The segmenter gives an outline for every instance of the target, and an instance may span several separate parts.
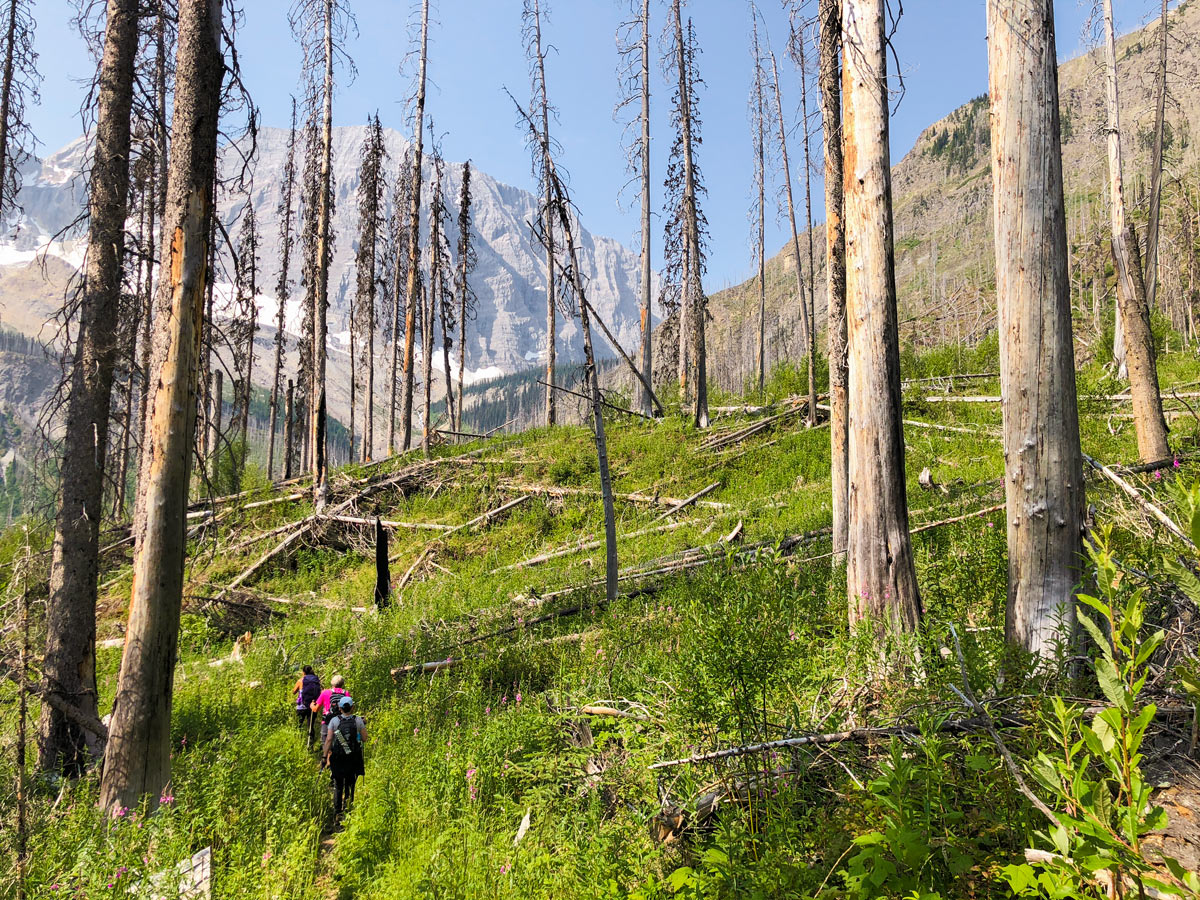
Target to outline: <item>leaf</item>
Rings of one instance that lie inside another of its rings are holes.
[[[531,819],[531,808],[528,807],[520,823],[513,842],[514,846],[520,843],[530,827]]]
[[[1011,889],[1015,894],[1022,895],[1028,892],[1037,891],[1037,881],[1034,869],[1028,863],[1017,865],[1008,865],[1002,868],[1001,873],[1008,883]]]
[[[1102,691],[1111,704],[1127,712],[1128,704],[1125,688],[1116,669],[1115,664],[1108,658],[1096,660],[1094,668]]]
[[[1100,626],[1093,622],[1092,617],[1082,610],[1076,610],[1075,613],[1079,618],[1080,622],[1092,637],[1092,640],[1104,655],[1108,656],[1112,654],[1112,647],[1108,638],[1104,637],[1104,632],[1100,630]]]
[[[690,867],[684,866],[673,871],[667,878],[667,886],[673,893],[677,893],[685,887],[694,887],[697,882],[694,870]]]

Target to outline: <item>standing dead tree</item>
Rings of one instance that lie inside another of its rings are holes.
[[[419,51],[419,65],[415,95],[414,127],[412,145],[411,172],[408,183],[407,262],[405,298],[404,380],[401,406],[402,450],[407,451],[411,446],[413,392],[414,388],[414,345],[416,334],[416,315],[418,306],[420,270],[420,210],[422,179],[422,165],[428,48],[429,0],[421,0]],[[394,454],[394,447],[389,446],[389,455]]]
[[[318,264],[317,253],[317,229],[319,198],[319,173],[320,143],[317,122],[317,95],[315,83],[309,76],[304,81],[305,112],[303,169],[301,174],[300,215],[301,280],[304,291],[301,307],[301,332],[298,344],[298,358],[294,412],[298,422],[308,422],[313,365],[315,288]],[[298,451],[300,469],[309,468],[310,444],[310,432],[304,427]]]
[[[95,715],[97,711],[94,650],[98,568],[98,538],[102,513],[103,491],[121,290],[129,175],[130,124],[135,60],[138,47],[138,3],[134,0],[109,0],[98,88],[98,110],[88,212],[89,230],[60,467],[60,502],[55,524],[43,672],[48,693]],[[77,774],[88,761],[90,736],[48,703],[43,705],[39,734],[39,764],[43,770]]]
[[[783,169],[784,193],[786,198],[797,290],[797,299],[801,309],[802,340],[808,361],[807,367],[809,396],[808,413],[810,424],[815,422],[816,391],[815,368],[815,324],[810,315],[811,304],[801,256],[799,232],[796,217],[789,157],[787,146],[787,131],[775,54],[771,51],[770,56],[775,103],[774,113],[778,127],[779,151]]]
[[[848,397],[847,393],[848,367],[847,349],[843,145],[841,105],[841,0],[819,0],[819,83],[824,144],[825,176],[827,305],[831,443],[832,544],[835,561],[844,561],[848,534],[849,474]]]
[[[1073,593],[1081,575],[1084,489],[1077,408],[1060,138],[1058,89],[1052,0],[1024,0],[1018,8],[1000,0],[989,0],[987,8],[997,289],[1000,339],[1009,578],[1006,637],[1033,653],[1048,652],[1074,620]]]
[[[522,29],[526,55],[530,66],[531,93],[530,112],[541,124],[530,133],[541,144],[533,158],[533,166],[542,198],[544,214],[551,214],[552,207],[548,172],[551,154],[555,148],[549,129],[549,120],[554,111],[548,100],[545,75],[545,50],[542,39],[543,7],[541,0],[523,0]],[[555,309],[556,299],[554,229],[544,222],[541,229],[545,241],[547,317],[546,326],[546,426],[554,426],[557,420],[555,383],[557,323]]]
[[[257,290],[259,261],[258,250],[258,226],[249,191],[243,215],[235,266],[235,286],[236,306],[233,322],[230,327],[235,373],[233,422],[236,429],[230,456],[233,477],[229,493],[240,493],[248,452],[248,428],[250,407],[252,400],[252,382],[254,355],[254,342],[257,331]]]
[[[274,478],[275,446],[282,386],[282,375],[283,362],[286,351],[286,315],[290,289],[289,271],[292,251],[295,240],[292,229],[292,218],[295,195],[296,162],[295,157],[297,137],[297,104],[293,97],[291,124],[289,132],[287,154],[283,176],[282,194],[277,210],[280,222],[280,268],[275,290],[277,306],[275,323],[273,376],[270,402],[267,475],[269,480]],[[290,453],[290,447],[285,447],[284,454]]]
[[[1108,118],[1107,133],[1112,247],[1118,280],[1118,306],[1128,368],[1139,454],[1145,462],[1170,456],[1166,425],[1159,389],[1149,310],[1137,236],[1132,220],[1127,217],[1124,190],[1115,36],[1111,0],[1103,0],[1106,61],[1106,101]]]
[[[157,380],[152,392],[134,522],[135,546],[133,592],[113,716],[105,751],[99,805],[111,813],[143,803],[153,810],[170,778],[170,721],[185,559],[188,487],[194,435],[204,289],[208,273],[208,240],[215,174],[219,108],[225,67],[221,50],[222,0],[180,0],[172,150],[164,231],[172,239],[162,247],[162,278],[157,295],[152,364]]]
[[[1151,168],[1151,191],[1146,241],[1146,295],[1148,308],[1154,309],[1158,283],[1159,238],[1161,221],[1162,180],[1164,164],[1165,115],[1167,94],[1168,42],[1168,0],[1162,0],[1159,28],[1159,57],[1156,75],[1156,110]]]
[[[708,427],[708,416],[705,338],[707,306],[702,284],[705,267],[705,242],[707,222],[699,206],[699,196],[706,193],[696,158],[696,150],[701,142],[699,109],[695,90],[702,82],[697,71],[696,60],[699,50],[691,19],[684,28],[681,9],[683,0],[671,0],[671,18],[663,38],[668,47],[664,57],[664,70],[675,85],[672,101],[671,122],[676,134],[669,157],[666,185],[667,202],[666,243],[668,292],[667,303],[678,303],[679,363],[681,394],[684,405],[693,405],[693,421],[696,427]]]
[[[474,318],[477,305],[477,299],[469,279],[477,264],[477,256],[472,238],[471,191],[471,168],[469,159],[463,166],[462,172],[457,223],[458,235],[456,270],[456,292],[458,307],[458,351],[457,394],[458,398],[457,417],[454,423],[454,430],[463,431],[464,375],[466,356],[466,327],[468,318]]]
[[[15,204],[20,185],[20,166],[31,157],[35,139],[26,117],[27,105],[38,101],[38,86],[41,80],[37,68],[37,54],[34,48],[35,21],[30,0],[9,0],[4,23],[3,71],[0,77],[0,213],[10,210]]]
[[[446,393],[445,404],[447,420],[453,423],[454,413],[449,356],[452,330],[454,326],[453,313],[452,268],[447,237],[449,219],[444,190],[446,177],[445,166],[439,145],[434,141],[430,153],[433,174],[430,197],[428,260],[428,290],[422,318],[424,392],[424,422],[423,447],[425,454],[429,455],[434,428],[432,422],[433,360],[436,332],[440,330],[442,337],[443,372]]]
[[[815,364],[817,322],[816,318],[815,265],[812,206],[812,171],[811,136],[808,106],[809,73],[806,61],[808,28],[806,23],[797,24],[795,18],[788,43],[789,51],[799,73],[801,92],[801,108],[800,125],[802,132],[803,166],[805,197],[805,233],[807,241],[808,264],[806,281],[808,300],[807,318],[810,326],[807,353],[809,360],[808,372],[809,382],[808,424],[813,427],[817,422]]]
[[[332,115],[335,57],[340,58],[351,81],[354,74],[353,63],[343,49],[354,28],[354,19],[345,0],[296,0],[290,13],[293,32],[302,44],[305,70],[316,82],[316,72],[321,72],[320,98],[321,102],[319,169],[317,191],[315,278],[312,291],[313,321],[311,370],[309,382],[309,433],[314,502],[318,510],[323,508],[328,492],[326,361],[327,357],[329,268],[332,256],[333,240],[331,229],[334,201],[332,163]]]
[[[397,399],[400,371],[401,330],[407,318],[407,287],[411,262],[408,229],[413,173],[412,158],[414,151],[411,145],[406,150],[397,175],[393,197],[393,210],[390,238],[392,264],[391,273],[391,356],[388,413],[388,455],[395,454]]]
[[[765,254],[766,158],[766,131],[768,126],[767,79],[758,28],[760,17],[756,4],[751,1],[752,33],[751,57],[752,61],[752,84],[750,104],[752,151],[754,162],[754,201],[751,212],[754,229],[752,236],[753,251],[757,268],[758,330],[755,363],[756,368],[757,388],[761,398],[764,394],[766,366],[765,355],[766,313]]]
[[[616,599],[619,572],[618,567],[614,503],[603,416],[604,403],[594,356],[590,322],[594,312],[586,297],[586,285],[579,265],[572,221],[576,218],[567,190],[556,169],[553,154],[543,157],[550,201],[533,225],[535,236],[544,247],[557,246],[560,254],[565,250],[565,258],[550,257],[561,271],[564,302],[569,304],[572,297],[578,306],[585,353],[584,375],[591,407],[605,521],[606,571],[606,602],[611,603]],[[548,136],[538,133],[538,123],[513,99],[519,114],[530,134],[530,145],[534,152],[549,146]],[[556,241],[544,234],[543,227],[558,230],[563,240]]]
[[[842,22],[843,55],[847,301],[849,371],[849,516],[847,578],[851,623],[871,616],[879,627],[907,631],[915,630],[922,614],[909,531],[905,473],[891,199],[885,0],[844,0]]]
[[[379,280],[380,242],[383,235],[384,193],[386,189],[383,167],[386,157],[382,127],[377,114],[369,123],[362,150],[358,193],[359,215],[359,237],[356,262],[355,322],[357,326],[363,378],[363,411],[361,459],[365,462],[372,458],[374,443],[374,396],[375,336],[377,320],[376,297]]]
[[[630,0],[630,18],[619,27],[617,34],[618,53],[621,61],[618,75],[621,87],[621,98],[616,111],[619,116],[622,109],[637,100],[640,110],[636,122],[638,127],[637,136],[627,144],[626,151],[629,173],[638,182],[641,209],[640,230],[640,365],[643,385],[639,385],[636,406],[647,417],[654,413],[652,391],[645,387],[653,382],[652,339],[653,326],[652,307],[650,136],[650,0],[641,0],[639,13],[637,0]],[[632,131],[635,119],[626,125]]]

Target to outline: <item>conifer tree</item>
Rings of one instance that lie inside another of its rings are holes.
[[[38,56],[34,47],[34,19],[31,0],[8,0],[6,13],[0,23],[4,30],[2,72],[0,76],[0,215],[15,206],[17,193],[20,188],[20,166],[31,157],[35,139],[26,117],[26,105],[39,102],[38,87],[41,80],[37,67]]]
[[[361,457],[364,462],[372,458],[374,443],[374,393],[375,337],[377,318],[376,301],[380,255],[379,247],[383,232],[384,194],[386,187],[382,168],[386,157],[382,128],[377,114],[369,123],[362,149],[358,193],[359,215],[359,237],[356,258],[356,289],[354,315],[361,358],[362,380],[364,384]]]
[[[477,300],[475,293],[470,284],[470,276],[477,264],[477,255],[474,247],[471,208],[471,165],[469,159],[463,166],[462,172],[457,223],[458,232],[456,293],[458,308],[457,322],[459,327],[457,390],[458,401],[457,418],[454,424],[454,429],[462,433],[464,397],[463,389],[466,354],[466,332],[467,320],[474,317]]]
[[[292,219],[295,191],[297,128],[297,104],[293,96],[287,154],[283,176],[282,194],[277,210],[280,222],[280,268],[275,288],[275,295],[277,303],[274,344],[274,360],[270,409],[270,422],[268,444],[268,479],[274,478],[275,446],[279,418],[283,373],[283,362],[286,351],[286,311],[290,290],[290,267],[292,250],[295,242],[292,226]],[[285,455],[291,448],[285,448]]]
[[[232,494],[240,492],[248,451],[248,425],[251,400],[254,353],[254,341],[257,331],[257,294],[259,259],[258,250],[259,242],[256,216],[248,195],[243,214],[235,268],[235,285],[236,307],[231,332],[234,366],[238,381],[235,386],[233,422],[236,428],[231,461],[234,480],[231,489]]]
[[[388,424],[388,455],[395,454],[396,440],[397,398],[400,387],[401,367],[401,340],[407,317],[407,287],[409,282],[410,252],[408,232],[413,171],[412,158],[414,151],[411,145],[406,150],[397,175],[393,197],[393,216],[389,243],[392,247],[391,312],[391,361],[389,385]]]
[[[701,138],[696,88],[700,83],[696,62],[699,49],[691,19],[684,28],[681,9],[684,0],[672,0],[669,47],[665,60],[668,78],[674,78],[675,88],[672,100],[671,122],[676,134],[670,153],[666,186],[667,198],[666,249],[668,253],[668,277],[676,279],[668,297],[678,297],[679,329],[679,366],[683,401],[693,407],[693,420],[696,427],[708,427],[707,376],[705,341],[707,302],[701,283],[705,268],[705,242],[707,222],[699,206],[699,197],[706,194],[696,157]]]

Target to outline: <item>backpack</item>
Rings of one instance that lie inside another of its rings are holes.
[[[358,716],[340,716],[338,720],[338,726],[335,732],[335,740],[344,754],[351,755],[354,748],[359,745],[358,726]]]
[[[348,695],[347,691],[341,688],[334,688],[331,692],[329,710],[323,714],[322,724],[327,726],[334,717],[339,716],[339,712],[338,704],[341,698]]]
[[[322,690],[319,677],[314,674],[304,676],[298,704],[299,706],[306,709],[310,707],[311,703],[317,700]]]

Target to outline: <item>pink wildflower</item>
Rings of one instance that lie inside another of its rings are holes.
[[[515,696],[515,704],[518,705],[522,702],[522,695],[520,691],[518,691]]]
[[[1156,470],[1153,474],[1153,476],[1156,481],[1160,481],[1162,478],[1162,474],[1161,470]]]
[[[1178,469],[1181,467],[1181,460],[1176,457],[1173,461],[1173,468]]]

